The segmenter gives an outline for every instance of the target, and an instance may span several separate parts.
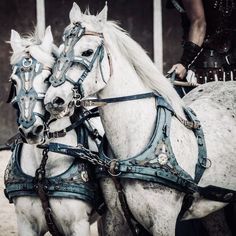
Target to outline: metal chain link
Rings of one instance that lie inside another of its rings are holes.
[[[83,152],[79,153],[79,157],[84,160],[88,161],[94,165],[97,165],[95,164],[108,168],[110,168],[110,164],[107,162],[100,159],[99,160],[99,156],[83,146],[82,144],[79,144],[76,149],[72,149],[70,150],[76,151],[78,147],[81,151]]]
[[[44,148],[42,153],[43,157],[40,164],[39,168],[36,170],[35,174],[35,178],[36,182],[42,182],[43,180],[44,178],[45,180],[45,173],[46,173],[45,169],[48,158],[48,151],[49,151],[47,147]]]

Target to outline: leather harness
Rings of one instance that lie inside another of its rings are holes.
[[[184,213],[188,208],[186,206],[190,207],[194,198],[194,194],[199,194],[204,197],[211,200],[226,202],[231,202],[236,201],[236,191],[230,190],[215,186],[199,187],[198,183],[206,168],[210,167],[210,161],[207,157],[204,136],[200,123],[192,110],[185,107],[185,113],[189,120],[186,120],[178,116],[173,109],[161,96],[154,93],[141,94],[121,97],[98,99],[81,99],[83,95],[82,83],[93,67],[95,61],[97,58],[101,69],[101,62],[104,56],[104,42],[97,48],[90,62],[86,59],[82,57],[75,57],[73,48],[83,35],[87,35],[85,30],[78,21],[74,27],[64,34],[65,38],[65,49],[55,69],[57,70],[57,79],[54,75],[50,79],[51,84],[56,87],[62,84],[66,81],[74,85],[74,104],[77,106],[103,106],[109,103],[121,102],[140,99],[144,99],[150,97],[156,97],[157,101],[157,111],[156,128],[151,139],[149,144],[141,154],[126,160],[109,159],[104,152],[104,146],[106,143],[106,138],[103,139],[99,152],[99,156],[93,155],[89,157],[89,161],[98,165],[96,169],[97,178],[112,177],[117,190],[118,194],[125,217],[133,235],[139,235],[141,227],[138,228],[133,225],[133,220],[137,223],[129,209],[126,200],[125,195],[119,180],[123,178],[134,179],[159,183],[186,193],[186,202],[188,199],[188,204],[184,204],[182,209],[180,215]],[[173,115],[184,125],[193,131],[196,137],[198,145],[198,162],[196,166],[194,179],[185,171],[179,166],[172,150],[169,135],[171,120]],[[67,71],[73,63],[80,63],[85,69],[76,83],[66,76]],[[54,144],[49,144],[49,150],[50,148],[59,153],[70,153],[72,156],[80,158],[81,154],[78,154],[76,147],[70,147],[58,144],[56,149]],[[102,34],[94,32],[92,35],[103,38]],[[60,61],[64,61],[63,65]]]

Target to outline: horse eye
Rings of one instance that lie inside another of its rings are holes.
[[[94,51],[91,49],[89,49],[85,51],[81,54],[83,55],[81,56],[88,57],[92,55]]]

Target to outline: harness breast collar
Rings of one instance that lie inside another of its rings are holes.
[[[58,197],[78,199],[83,200],[97,207],[99,203],[98,200],[97,186],[90,178],[88,173],[90,172],[88,163],[82,162],[81,160],[75,159],[71,166],[63,173],[57,176],[46,178],[44,184],[45,189],[49,197]],[[14,197],[25,196],[37,196],[36,187],[37,187],[33,177],[28,175],[23,172],[20,166],[20,162],[21,154],[22,144],[18,144],[15,148],[12,155],[11,159],[6,169],[4,179],[6,187],[5,190],[5,194],[11,203]]]
[[[198,146],[198,161],[195,168],[195,177],[193,178],[184,170],[179,166],[172,149],[169,135],[170,131],[171,119],[175,114],[171,106],[160,96],[156,96],[157,110],[156,126],[149,143],[145,149],[138,155],[125,160],[110,159],[105,153],[105,148],[107,144],[106,136],[102,141],[99,152],[99,157],[102,162],[111,164],[109,165],[109,169],[101,166],[96,168],[97,177],[101,178],[113,176],[119,178],[136,179],[146,181],[159,183],[190,195],[199,194],[206,199],[223,202],[236,202],[236,191],[215,186],[200,187],[198,184],[205,170],[211,166],[211,162],[207,157],[206,146],[203,131],[199,122],[194,112],[189,108],[185,108],[185,113],[189,120],[188,122],[193,125],[190,128],[187,124],[187,128],[192,129],[196,137]],[[198,124],[197,126],[192,124]]]

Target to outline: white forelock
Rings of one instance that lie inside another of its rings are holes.
[[[46,52],[40,47],[41,41],[36,35],[32,35],[24,38],[22,38],[22,46],[24,47],[22,51],[13,52],[13,53],[10,59],[10,64],[13,65],[20,61],[22,57],[26,56],[27,55],[26,52],[29,52],[31,56],[44,65],[50,68],[54,65],[55,60],[53,56],[47,52]]]

